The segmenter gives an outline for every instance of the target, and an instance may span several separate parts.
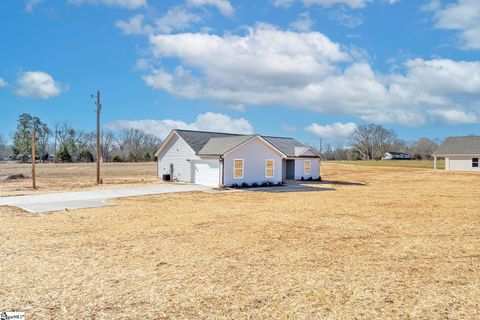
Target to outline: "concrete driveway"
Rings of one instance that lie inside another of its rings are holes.
[[[106,201],[111,199],[136,196],[153,195],[157,194],[198,191],[209,191],[213,189],[205,186],[190,184],[159,184],[144,186],[104,189],[100,189],[87,191],[41,194],[42,195],[32,195],[8,197],[0,197],[0,206],[15,206],[34,213],[39,213],[71,209],[89,208],[107,206],[111,205]]]

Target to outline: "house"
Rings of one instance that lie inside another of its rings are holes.
[[[386,152],[382,158],[384,160],[411,160],[411,156],[410,155],[406,153],[396,152]]]
[[[480,154],[480,136],[461,136],[459,137],[449,137],[442,143],[434,153],[434,169],[437,170],[437,158],[441,157],[445,158],[445,171],[467,171],[480,172],[479,162]]]
[[[310,147],[304,145],[292,138],[272,137],[268,136],[233,134],[185,130],[173,130],[162,144],[156,154],[158,161],[158,177],[168,176],[173,180],[183,181],[216,187],[258,183],[259,184],[266,182],[275,183],[280,183],[288,179],[318,179],[320,175],[320,154]]]

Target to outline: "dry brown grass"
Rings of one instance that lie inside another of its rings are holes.
[[[118,206],[33,216],[10,208],[0,208],[0,309],[25,310],[30,319],[108,319],[213,318],[388,319],[480,319],[480,176],[472,174],[432,174],[430,170],[399,168],[373,168],[349,165],[325,164],[324,176],[328,181],[363,182],[366,186],[328,183],[324,187],[333,187],[335,191],[290,193],[248,192],[217,194],[174,194],[118,200]]]
[[[3,176],[17,174],[23,174],[27,179],[6,181],[0,179],[0,196],[9,196],[26,194],[89,189],[96,187],[96,165],[92,163],[58,164],[36,164],[38,190],[32,190],[31,169],[31,164],[10,163],[0,162],[0,177]],[[102,164],[102,175],[103,184],[99,188],[159,182],[156,176],[156,162],[149,162],[147,163],[108,163]]]

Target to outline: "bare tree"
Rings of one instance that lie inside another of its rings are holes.
[[[108,162],[112,161],[112,154],[115,149],[115,137],[112,131],[108,130],[102,130],[101,135],[102,144],[101,147],[102,147],[101,152],[103,161]]]
[[[432,140],[427,138],[421,138],[412,145],[412,152],[414,156],[414,158],[419,159],[430,159],[433,153],[437,148],[438,146],[439,145]]]
[[[396,136],[394,132],[391,130],[386,129],[379,125],[373,124],[366,125],[361,125],[356,128],[352,135],[353,146],[363,159],[377,159],[381,157],[390,147],[394,141]]]
[[[0,160],[2,160],[6,158],[10,155],[8,149],[7,143],[3,136],[1,134],[0,137]]]
[[[121,156],[124,161],[148,161],[153,159],[153,155],[160,144],[161,140],[157,137],[146,133],[140,130],[136,129],[126,129],[121,131],[118,137],[117,142],[119,151]]]

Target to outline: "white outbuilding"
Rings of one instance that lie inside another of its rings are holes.
[[[480,158],[480,136],[462,136],[460,137],[449,137],[442,143],[434,153],[434,169],[437,170],[437,158],[440,157],[445,158],[445,171],[459,171],[480,172],[479,160]]]

